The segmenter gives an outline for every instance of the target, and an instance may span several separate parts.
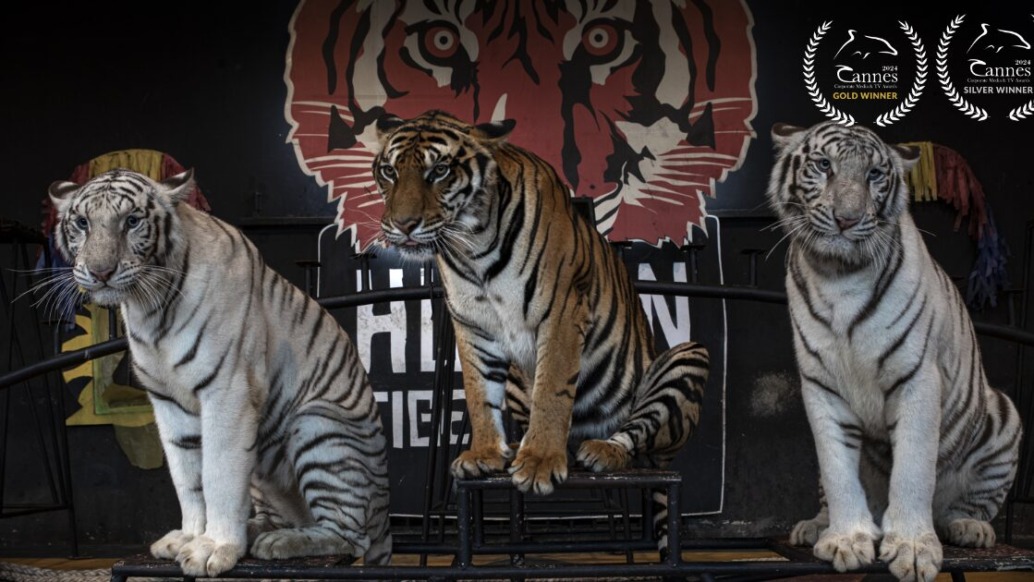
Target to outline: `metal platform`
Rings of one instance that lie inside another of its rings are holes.
[[[335,556],[274,561],[264,561],[246,558],[220,578],[345,580],[364,579],[405,580],[575,579],[653,579],[671,578],[732,581],[767,580],[797,576],[840,574],[830,564],[814,558],[808,549],[790,546],[783,539],[695,539],[683,544],[683,550],[748,550],[771,551],[779,557],[728,561],[693,561],[680,558],[676,563],[624,563],[620,564],[578,563],[559,558],[554,560],[534,559],[520,564],[498,563],[462,567],[456,562],[449,565],[375,566],[352,565],[352,558]],[[964,580],[967,572],[991,572],[1034,571],[1034,551],[999,544],[992,549],[976,550],[945,546],[942,572],[951,574],[953,580]],[[124,582],[130,577],[165,578],[189,580],[174,562],[143,556],[134,556],[116,562],[112,568],[111,582]],[[843,575],[889,572],[885,563],[878,562]],[[398,547],[396,556],[408,553],[405,547]]]
[[[451,556],[448,564],[375,566],[355,565],[351,557],[333,556],[275,561],[245,559],[220,578],[329,580],[334,579],[432,580],[619,579],[672,579],[744,581],[766,580],[798,576],[839,574],[830,564],[813,557],[809,548],[790,546],[785,539],[757,538],[684,539],[680,532],[678,503],[681,475],[667,471],[627,471],[609,474],[573,473],[558,489],[626,488],[643,492],[662,487],[668,492],[669,554],[663,561],[642,524],[652,520],[642,518],[639,530],[595,539],[530,539],[524,527],[523,495],[515,491],[507,475],[456,481],[457,536],[446,544],[396,543],[394,557],[410,555],[425,559],[429,554]],[[966,549],[945,545],[942,572],[951,574],[953,580],[964,580],[967,572],[1034,571],[1034,551],[1001,544],[989,549]],[[111,582],[124,582],[131,577],[188,579],[174,562],[138,555],[118,562],[112,566]],[[490,490],[512,492],[511,516],[506,524],[507,536],[487,536],[481,510],[482,493]],[[756,553],[763,557],[725,560],[699,559],[699,555],[732,550]],[[887,564],[877,562],[846,574],[888,573]],[[603,564],[592,555],[611,555],[629,551],[624,562]],[[632,550],[653,551],[654,560],[635,560]],[[477,557],[492,558],[478,564]]]

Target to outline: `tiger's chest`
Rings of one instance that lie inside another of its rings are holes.
[[[501,352],[513,363],[529,374],[533,373],[536,360],[537,325],[530,320],[522,283],[508,276],[502,276],[480,285],[458,276],[444,268],[442,272],[449,304],[456,320],[462,322],[460,333],[467,333],[467,337],[477,344],[492,342],[493,351]]]
[[[130,342],[130,350],[134,367],[137,371],[136,375],[145,386],[151,391],[174,400],[186,409],[197,412],[200,405],[198,398],[193,394],[192,387],[201,383],[202,379],[198,373],[200,369],[196,364],[179,365],[169,356],[174,353],[185,354],[190,348],[185,341],[175,341],[163,342],[168,349],[139,342]]]
[[[184,408],[193,412],[200,411],[200,404],[195,388],[203,383],[219,365],[218,351],[211,333],[206,333],[204,317],[190,318],[180,321],[172,314],[168,314],[169,328],[161,328],[154,324],[160,320],[135,318],[132,313],[139,310],[128,309],[124,306],[123,311],[129,339],[129,347],[137,379],[151,391],[174,400]]]
[[[886,433],[886,390],[889,383],[899,376],[900,361],[886,359],[897,334],[894,315],[899,312],[888,307],[899,301],[899,290],[893,287],[885,290],[878,300],[874,300],[874,282],[865,277],[844,277],[839,279],[809,280],[807,285],[793,284],[788,280],[788,298],[790,302],[798,341],[798,363],[805,374],[834,389],[858,417],[869,434],[878,436]]]

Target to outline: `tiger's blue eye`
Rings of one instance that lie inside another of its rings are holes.
[[[883,170],[879,168],[871,168],[866,176],[869,181],[875,181],[879,180],[883,178],[885,174]]]
[[[88,230],[89,224],[88,218],[81,216],[75,218],[73,222],[74,226],[80,230],[84,231]]]
[[[815,164],[818,169],[825,172],[831,169],[831,161],[827,158],[821,158],[816,160]]]
[[[125,223],[128,229],[135,228],[141,221],[140,217],[136,215],[128,215]]]

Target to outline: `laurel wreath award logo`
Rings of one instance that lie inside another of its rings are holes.
[[[975,95],[985,99],[1008,99],[1014,95],[1034,94],[1032,83],[1032,43],[1026,39],[1029,35],[1016,30],[1003,28],[990,22],[983,22],[972,28],[968,38],[962,34],[964,40],[957,57],[965,60],[965,79],[960,92],[951,76],[949,61],[953,41],[965,24],[966,15],[960,14],[950,21],[939,39],[935,59],[938,80],[943,92],[953,106],[964,115],[976,121],[985,121],[993,116],[986,108],[973,103],[964,94]],[[1009,120],[1020,121],[1034,115],[1034,98],[1011,108],[1006,115]]]
[[[907,96],[900,104],[890,111],[879,116],[876,122],[878,126],[884,127],[899,120],[917,104],[925,86],[928,66],[925,47],[918,35],[907,22],[899,21],[900,26],[913,48],[916,58],[916,70],[914,82]]]
[[[947,55],[953,37],[964,20],[965,15],[959,15],[950,23],[943,33],[939,41],[935,61],[939,81],[943,91],[953,105],[964,114],[975,120],[982,121],[988,118],[988,113],[983,109],[971,103],[959,94],[948,74]]]
[[[805,86],[812,100],[822,113],[832,120],[848,126],[855,124],[855,119],[849,114],[845,113],[834,106],[827,101],[819,88],[815,78],[815,56],[820,42],[832,25],[832,21],[822,23],[809,40],[806,46],[803,64]]]
[[[846,40],[831,58],[836,91],[832,94],[833,100],[855,103],[877,104],[882,101],[898,99],[897,85],[901,71],[898,65],[899,54],[893,43],[884,38],[851,29],[846,33]],[[883,128],[901,120],[916,106],[926,85],[928,69],[928,60],[925,46],[916,31],[906,21],[899,21],[898,25],[910,45],[915,57],[913,81],[907,95],[891,109],[875,115],[875,123]],[[832,120],[845,125],[853,125],[857,122],[855,116],[840,109],[828,100],[819,86],[816,66],[821,42],[831,30],[833,22],[828,21],[821,24],[810,37],[805,47],[803,63],[804,81],[807,93],[820,112]],[[870,58],[884,58],[884,64],[876,66]]]

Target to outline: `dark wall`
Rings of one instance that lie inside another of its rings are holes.
[[[161,149],[193,169],[215,215],[247,227],[271,265],[300,285],[304,274],[295,261],[316,258],[316,227],[263,225],[262,217],[321,217],[328,223],[334,211],[325,191],[300,170],[286,138],[284,64],[293,2],[222,2],[151,5],[117,1],[56,6],[45,3],[21,3],[9,13],[3,41],[6,57],[3,106],[5,190],[0,217],[38,227],[41,201],[51,181],[67,178],[76,165],[108,151],[131,148]],[[711,534],[762,535],[785,533],[793,522],[815,511],[817,471],[812,444],[797,391],[785,307],[756,303],[734,303],[730,305],[726,485],[723,514],[693,521],[693,526]],[[956,10],[896,4],[865,4],[864,13],[815,1],[749,1],[756,26],[758,113],[753,124],[758,134],[742,167],[720,184],[708,207],[723,219],[726,282],[746,285],[750,275],[749,251],[776,249],[757,260],[756,281],[760,288],[782,290],[782,236],[771,229],[763,199],[773,152],[768,130],[776,120],[805,125],[824,119],[803,88],[801,43],[824,21],[843,17],[860,24],[890,18],[908,20],[931,47]],[[1019,288],[1023,265],[1031,260],[1023,242],[1034,211],[1031,121],[1017,122],[1000,118],[979,122],[964,118],[938,91],[932,79],[920,104],[905,121],[879,131],[888,142],[933,141],[958,150],[980,178],[1008,246],[1010,287]],[[141,470],[128,465],[110,426],[70,428],[73,477],[81,540],[91,546],[143,546],[178,524],[179,510],[165,469]],[[921,226],[929,232],[928,243],[953,277],[968,275],[976,250],[972,239],[952,229],[954,210],[932,203],[915,208]],[[67,523],[60,514],[0,519],[0,554],[64,542]],[[28,475],[35,459],[28,453],[9,458],[7,498],[37,498],[45,485]],[[990,375],[998,385],[1013,389],[1016,351],[1009,343],[988,339],[984,347]],[[999,306],[974,313],[978,321],[1009,322],[1010,310],[1005,296]],[[11,432],[8,445],[31,452],[25,437]]]

